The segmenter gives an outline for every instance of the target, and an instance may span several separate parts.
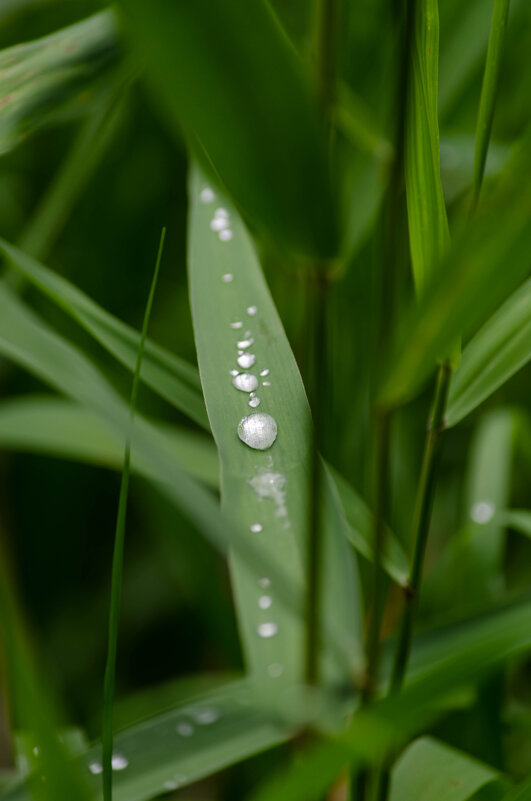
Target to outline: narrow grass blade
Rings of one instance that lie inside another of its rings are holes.
[[[501,783],[501,775],[493,769],[470,756],[431,737],[422,737],[409,746],[396,764],[392,772],[390,797],[390,801],[422,801],[429,798],[438,801],[466,801],[475,796],[480,789],[496,782]]]
[[[110,71],[119,64],[121,57],[114,14],[110,11],[105,11],[39,40],[13,46],[0,52],[0,154],[11,150],[23,141],[26,137],[45,125],[74,117],[91,109],[98,94],[96,90],[99,80],[108,76]]]
[[[337,254],[338,238],[335,198],[331,186],[326,156],[326,144],[310,80],[267,3],[259,0],[242,7],[240,0],[197,0],[193,3],[168,3],[163,0],[151,0],[150,13],[146,14],[143,0],[125,0],[119,4],[127,26],[140,46],[155,90],[164,101],[171,117],[184,131],[197,154],[214,168],[236,202],[258,227],[276,241],[281,240],[289,249],[314,257],[326,258]]]
[[[125,438],[100,415],[69,400],[52,396],[27,395],[12,397],[0,403],[0,451],[14,451],[35,453],[83,462],[104,468],[122,469]],[[219,487],[219,465],[216,450],[212,441],[207,436],[185,428],[153,423],[189,475],[214,488]],[[132,445],[131,463],[133,472],[146,476],[164,478],[159,474],[153,474],[135,447],[135,429],[131,431]]]
[[[473,172],[472,199],[471,204],[473,211],[477,205],[483,179],[492,127],[499,77],[505,32],[509,9],[509,0],[494,0],[494,5],[484,74],[476,129],[476,142]]]
[[[439,134],[437,105],[438,83],[439,24],[437,0],[421,0],[413,6],[415,12],[412,59],[408,98],[405,145],[405,174],[410,245],[414,279],[417,292],[421,296],[432,273],[438,266],[448,247],[449,235],[445,204],[440,175],[439,158]]]
[[[200,371],[209,417],[220,455],[222,503],[242,524],[249,538],[262,544],[272,562],[282,566],[293,584],[302,586],[305,563],[310,414],[298,368],[260,270],[251,240],[235,210],[220,196],[215,204],[203,202],[205,181],[195,168],[190,179],[189,268],[193,319]],[[252,671],[262,679],[264,690],[287,681],[300,680],[303,674],[303,632],[300,620],[292,616],[279,599],[273,581],[266,593],[239,558],[233,556],[231,562],[236,602],[247,660]],[[342,528],[339,507],[325,483],[324,511],[323,630],[337,633],[349,660],[340,666],[328,658],[328,679],[344,680],[361,666],[361,629],[358,586]],[[279,429],[263,451],[249,447],[238,438],[239,423],[252,414],[265,414],[264,423]],[[223,219],[231,236],[224,241],[211,227],[212,220]],[[243,380],[242,390],[235,388]]]
[[[447,425],[454,426],[476,408],[531,360],[531,280],[527,280],[501,307],[484,325],[464,349],[460,364],[453,377],[450,389],[447,416]]]
[[[496,517],[496,519],[505,526],[510,528],[519,533],[523,534],[528,537],[531,537],[531,510],[523,509],[509,509],[501,512]]]
[[[140,337],[139,333],[103,309],[79,289],[20,250],[0,239],[0,250],[15,268],[90,333],[101,345],[130,370],[134,370]],[[165,349],[147,339],[141,375],[142,380],[161,396],[203,427],[208,429],[208,423],[196,368]]]
[[[117,649],[123,576],[123,566],[125,543],[126,516],[131,460],[131,436],[129,432],[126,440],[118,507],[112,568],[111,593],[109,619],[108,648],[104,684],[102,735],[103,769],[103,793],[104,801],[112,801],[113,712],[115,690]],[[133,428],[142,361],[151,311],[160,268],[166,230],[163,228],[154,272],[146,305],[132,385],[130,404],[130,424]]]

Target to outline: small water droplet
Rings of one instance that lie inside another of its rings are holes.
[[[271,580],[267,577],[263,577],[258,580],[259,587],[260,585],[262,588],[266,588],[270,586],[271,584]]]
[[[259,608],[263,610],[266,610],[270,608],[272,604],[272,600],[271,596],[265,595],[264,595],[259,598],[258,603]]]
[[[262,382],[262,386],[268,387],[266,386],[271,386],[271,382],[269,381],[264,381]]]
[[[272,446],[276,439],[277,435],[277,424],[273,417],[264,413],[254,413],[242,418],[238,426],[238,435],[241,440],[251,448],[259,450],[265,450]]]
[[[495,505],[489,501],[480,501],[473,505],[470,511],[470,516],[473,521],[479,524],[486,524],[492,519],[495,513]]]
[[[237,342],[237,347],[241,349],[246,349],[250,347],[254,342],[254,338],[251,338],[247,339],[241,340]]]
[[[248,315],[253,316],[257,314],[257,307],[255,306],[251,306],[247,308],[247,311]]]
[[[282,664],[278,663],[271,663],[268,667],[268,674],[273,678],[279,678],[282,674],[284,669]]]
[[[101,774],[103,770],[102,765],[98,762],[94,762],[89,764],[89,769],[92,774],[96,775]]]
[[[216,209],[214,214],[215,218],[229,219],[229,214],[227,210],[223,208],[220,208]]]
[[[201,725],[209,725],[215,722],[219,717],[219,713],[214,707],[208,707],[203,709],[198,710],[194,715],[194,719]]]
[[[237,359],[239,366],[245,369],[252,367],[255,362],[256,358],[255,354],[245,353],[241,353]]]
[[[250,526],[250,528],[251,532],[255,533],[259,533],[263,530],[263,526],[259,523],[255,523]]]
[[[238,349],[238,354],[239,356],[243,355],[244,351],[240,349],[239,351]]]
[[[265,622],[260,624],[257,628],[257,632],[260,637],[265,639],[271,638],[276,635],[278,631],[278,627],[277,623],[273,622]]]
[[[33,749],[33,753],[37,756],[39,755],[40,751],[39,747],[37,746],[36,745]]]
[[[228,228],[229,223],[227,219],[219,217],[214,217],[210,222],[210,229],[216,232],[220,232],[223,230]]]
[[[112,769],[116,771],[120,771],[126,769],[129,763],[126,757],[120,754],[113,754],[112,759]]]
[[[193,726],[188,723],[184,722],[177,725],[176,730],[181,736],[188,737],[192,735],[194,731]]]
[[[239,375],[239,371],[235,369],[233,369],[229,371],[230,375],[235,377]]]
[[[239,321],[235,321],[230,323],[230,327],[234,329],[238,329],[242,328],[243,324],[243,323]]]
[[[164,783],[164,788],[168,790],[173,790],[178,788],[178,783],[173,780],[169,780]]]
[[[268,368],[267,368],[260,371],[260,375],[261,377],[265,377],[265,376],[269,375],[270,371]]]
[[[227,273],[222,276],[222,281],[226,283],[228,283],[232,282],[234,278],[233,274]]]
[[[249,373],[239,373],[234,377],[232,382],[235,388],[241,391],[246,392],[252,392],[258,385],[258,379],[253,375]]]
[[[203,203],[209,203],[213,201],[215,197],[213,190],[207,186],[202,190],[200,194],[200,198]]]
[[[233,233],[231,229],[225,228],[219,232],[219,238],[222,242],[226,242],[231,240],[233,237]]]
[[[248,405],[252,408],[257,408],[260,404],[261,403],[260,398],[256,397],[254,397],[249,400]]]

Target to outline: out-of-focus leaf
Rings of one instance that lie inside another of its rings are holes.
[[[303,584],[306,559],[307,494],[310,463],[309,443],[310,413],[298,368],[262,275],[249,235],[234,209],[220,196],[215,202],[204,203],[206,182],[195,169],[190,180],[189,268],[192,310],[200,371],[209,417],[221,460],[221,489],[223,503],[246,528],[249,537],[261,542],[273,561],[277,561],[299,587]],[[300,680],[303,674],[304,637],[301,620],[293,617],[277,596],[274,581],[265,592],[239,557],[232,557],[232,573],[240,624],[249,664],[267,686],[275,687],[283,681]],[[349,658],[340,668],[328,658],[329,675],[343,680],[361,665],[362,641],[357,578],[341,525],[336,497],[325,482],[323,504],[323,642],[326,630],[336,631]],[[238,425],[243,418],[257,413],[269,415],[269,422],[278,426],[278,436],[270,441],[271,448],[259,450],[248,447],[238,438]],[[237,390],[231,370],[252,384],[246,391]],[[215,219],[226,222],[220,233],[231,232],[226,242],[210,225]]]
[[[441,135],[440,144],[440,163],[441,177],[446,204],[450,204],[471,187],[475,145],[474,147],[474,137],[457,134],[447,134]],[[485,175],[490,178],[501,173],[507,162],[509,155],[509,146],[503,143],[491,141],[488,152],[485,168]]]
[[[503,801],[531,801],[531,777],[529,777],[516,787],[511,790],[508,794],[503,797]]]
[[[17,45],[0,52],[0,154],[11,150],[36,130],[51,123],[74,117],[91,109],[94,103],[98,81],[120,62],[121,55],[114,15],[108,10],[36,41]]]
[[[513,529],[518,532],[530,537],[531,537],[531,510],[523,509],[508,509],[499,513],[496,517],[497,520],[504,525]]]
[[[452,379],[450,389],[446,419],[449,426],[455,425],[476,408],[531,359],[531,278],[521,286],[484,325],[464,349],[461,362]]]
[[[291,249],[311,256],[334,257],[338,248],[337,220],[326,158],[325,141],[309,79],[267,4],[262,0],[243,5],[239,0],[196,0],[192,3],[169,3],[164,0],[151,0],[148,14],[143,0],[125,0],[120,4],[127,26],[140,45],[155,88],[163,98],[172,117],[184,130],[198,155],[209,160],[233,198],[254,223],[276,240],[280,239]]]

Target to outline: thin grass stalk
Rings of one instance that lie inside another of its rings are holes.
[[[130,472],[131,448],[131,431],[133,426],[136,407],[142,360],[154,296],[160,268],[166,230],[163,228],[154,272],[146,305],[130,399],[130,417],[129,432],[126,439],[115,535],[112,569],[107,658],[104,681],[102,732],[102,761],[103,771],[102,776],[104,801],[112,801],[113,712],[113,705],[115,693],[117,649],[122,587],[127,504]]]

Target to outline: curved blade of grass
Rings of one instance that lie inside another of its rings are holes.
[[[450,388],[447,415],[447,426],[455,425],[476,408],[519,370],[527,364],[531,358],[531,278],[521,286],[484,325],[464,349],[461,362],[452,379]]]
[[[183,128],[197,154],[212,165],[237,203],[256,225],[276,240],[281,239],[292,250],[323,258],[334,256],[338,248],[336,205],[329,180],[324,133],[318,117],[316,98],[312,95],[309,76],[303,73],[302,66],[267,3],[261,0],[243,6],[239,0],[197,0],[192,3],[168,3],[164,0],[151,0],[148,15],[143,0],[124,0],[120,5],[126,23],[140,46],[155,89],[164,100],[171,118]]]
[[[408,101],[405,143],[405,175],[410,245],[414,279],[417,292],[421,296],[432,273],[438,266],[448,247],[449,239],[448,224],[439,167],[439,132],[437,110],[439,31],[438,0],[423,0],[416,3]]]
[[[13,149],[29,135],[52,122],[77,116],[91,109],[97,94],[96,90],[98,81],[107,75],[121,61],[121,50],[119,46],[115,19],[112,12],[105,11],[41,39],[11,47],[0,52],[0,154]]]
[[[509,0],[494,0],[494,5],[484,74],[483,79],[476,130],[476,142],[474,160],[471,207],[474,211],[478,202],[484,174],[494,114],[505,32],[509,9]]]
[[[130,370],[134,370],[140,337],[139,333],[102,308],[75,286],[12,245],[0,239],[0,250],[10,262],[16,268],[42,292],[74,319],[108,351]],[[203,427],[209,429],[196,368],[148,339],[146,345],[141,374],[142,380],[162,397]]]
[[[114,469],[122,469],[125,438],[100,415],[69,400],[52,396],[26,395],[10,398],[0,403],[0,450],[9,450],[43,454]],[[172,425],[157,424],[156,427],[188,473],[213,488],[219,487],[219,466],[216,451],[211,439],[202,434]],[[132,470],[138,474],[154,477],[135,447],[135,432],[133,428],[132,434]]]
[[[498,772],[471,756],[431,737],[423,737],[418,739],[409,746],[393,768],[391,782],[390,801],[422,801],[429,798],[435,801],[468,801],[482,788],[494,782],[501,782],[501,777]]]
[[[193,319],[200,371],[209,417],[221,460],[221,488],[223,504],[248,531],[248,537],[261,543],[273,562],[282,566],[294,584],[302,585],[304,578],[307,489],[310,464],[310,414],[299,371],[259,267],[251,240],[235,210],[221,197],[215,204],[201,200],[205,182],[198,170],[193,169],[190,182],[189,267]],[[300,680],[303,674],[303,631],[300,620],[293,617],[277,597],[274,583],[268,593],[272,608],[265,611],[260,606],[261,588],[240,559],[233,556],[231,562],[238,613],[248,664],[268,688],[279,683],[278,671],[286,681]],[[362,642],[359,612],[359,592],[342,528],[339,509],[325,482],[324,510],[323,629],[337,632],[349,659],[339,668],[328,661],[328,676],[344,679],[360,666]],[[248,369],[256,378],[260,406],[255,411],[272,415],[278,427],[278,437],[270,450],[252,450],[237,438],[238,421],[255,410],[249,407],[249,394],[232,387],[231,369],[237,368],[238,340],[253,340],[239,349],[257,359]],[[225,242],[209,227],[218,207],[224,208],[232,236]],[[276,624],[268,629],[274,636],[263,638],[258,633],[263,622]],[[249,527],[259,523],[261,530],[253,533]]]
[[[123,578],[123,569],[127,504],[131,462],[131,433],[127,432],[120,489],[113,555],[109,620],[107,660],[105,671],[102,724],[103,792],[104,801],[112,801],[113,774],[112,769],[113,741],[113,708],[116,679],[116,666],[120,612]],[[146,305],[132,385],[130,404],[130,426],[133,428],[142,361],[151,311],[160,268],[166,230],[163,227],[153,276]]]
[[[499,513],[495,518],[503,525],[511,528],[519,533],[523,534],[528,537],[531,537],[531,510],[523,509],[509,509]]]
[[[247,680],[242,680],[192,698],[172,710],[139,723],[116,734],[114,751],[128,762],[125,768],[114,772],[114,798],[118,801],[143,801],[191,783],[285,741],[290,735],[290,731],[277,720],[248,706],[252,689]],[[80,758],[84,774],[92,789],[91,799],[101,798],[101,747],[97,744]],[[2,796],[3,801],[31,801],[30,783],[21,783]]]

